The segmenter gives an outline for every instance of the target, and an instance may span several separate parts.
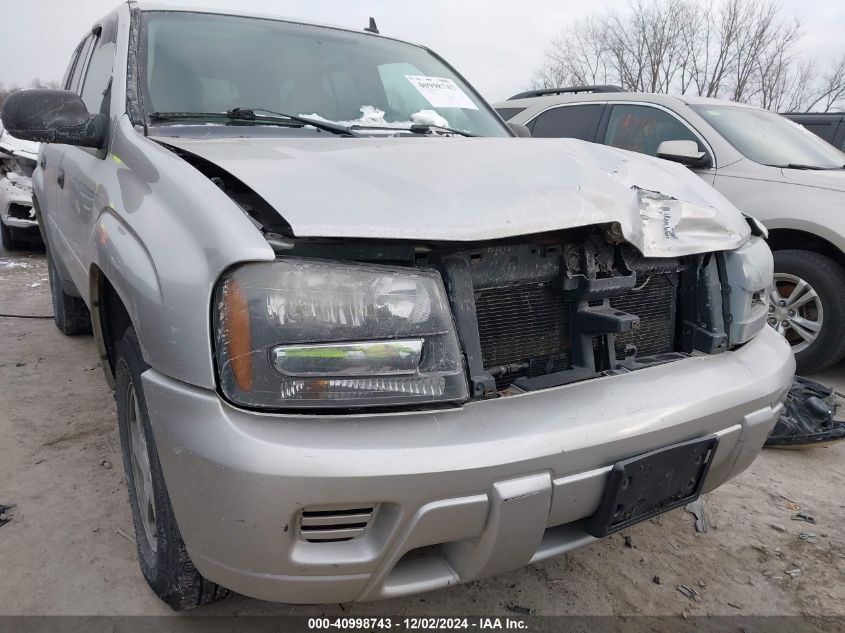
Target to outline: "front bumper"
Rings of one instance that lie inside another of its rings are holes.
[[[30,228],[38,226],[33,210],[32,194],[30,180],[21,178],[17,181],[12,181],[3,176],[0,180],[0,221],[7,226],[15,228]]]
[[[776,420],[795,369],[789,345],[768,327],[738,351],[683,360],[626,374],[496,400],[476,402],[451,410],[342,416],[272,415],[239,410],[223,402],[216,393],[178,383],[151,369],[142,375],[145,396],[174,512],[190,554],[201,574],[237,592],[267,600],[298,603],[321,603],[388,598],[442,587],[508,570],[561,553],[594,540],[578,522],[597,509],[609,468],[615,461],[715,432],[721,439],[704,488],[707,492],[745,469],[754,460]],[[302,508],[374,505],[377,509],[362,537],[346,542],[307,542],[300,537],[298,522]]]

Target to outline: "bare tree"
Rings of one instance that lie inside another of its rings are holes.
[[[772,109],[819,109],[827,111],[845,103],[845,55],[826,72],[819,73],[816,64],[800,55],[802,28],[797,18],[783,18],[776,0],[632,0],[625,11],[609,10],[574,22],[552,42],[543,65],[535,74],[534,87],[557,87],[567,85],[617,84],[631,91],[689,93],[753,103]]]

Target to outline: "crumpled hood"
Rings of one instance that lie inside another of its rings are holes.
[[[682,166],[625,151],[575,140],[490,138],[246,138],[200,139],[161,137],[154,140],[194,153],[230,172],[263,197],[289,224],[296,237],[332,237],[437,241],[474,241],[496,239],[617,221],[624,236],[646,256],[679,256],[693,253],[736,248],[746,241],[750,229],[737,209],[720,194]],[[644,204],[637,189],[651,190],[690,204],[652,200]]]

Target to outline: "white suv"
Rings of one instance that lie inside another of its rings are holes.
[[[495,106],[504,119],[527,126],[535,137],[575,138],[639,152],[685,164],[723,194],[743,212],[762,221],[769,232],[769,242],[775,256],[775,280],[770,296],[769,323],[792,343],[800,372],[812,374],[845,358],[845,154],[802,127],[772,112],[728,101],[691,96],[633,93],[611,86],[525,92]]]

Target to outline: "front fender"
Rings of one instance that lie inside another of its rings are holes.
[[[168,150],[143,136],[123,117],[116,128],[111,154],[106,158],[111,168],[98,186],[97,205],[101,212],[92,224],[90,236],[92,280],[95,266],[99,268],[120,297],[136,330],[145,361],[156,370],[182,382],[213,389],[216,383],[211,330],[211,302],[215,284],[225,270],[239,262],[275,259],[272,248],[244,214],[222,191],[192,166]]]

